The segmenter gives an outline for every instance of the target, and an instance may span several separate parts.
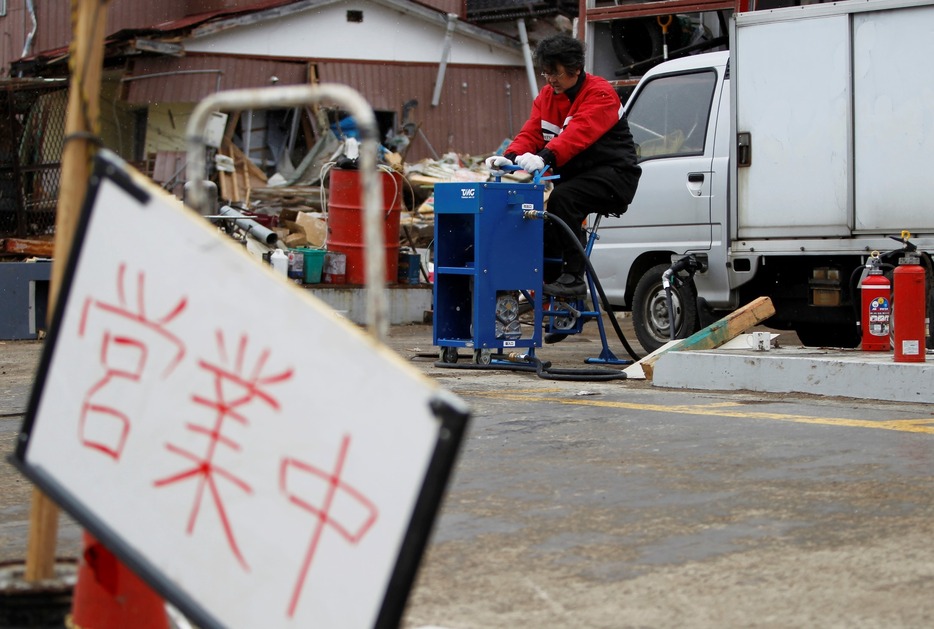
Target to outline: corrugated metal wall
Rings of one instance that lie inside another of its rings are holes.
[[[275,5],[283,2],[275,0],[162,0],[151,1],[129,0],[111,0],[105,4],[107,10],[106,31],[108,35],[124,30],[147,28],[161,23],[180,19],[198,13],[221,10],[233,10],[264,5]],[[59,49],[67,46],[72,40],[71,2],[66,0],[35,1],[38,27],[28,56],[41,52]],[[0,27],[5,36],[3,44],[0,48],[0,68],[6,74],[11,63],[22,58],[27,35],[33,27],[33,22],[25,7],[25,0],[7,0],[7,15]],[[443,3],[450,0],[437,0]]]
[[[161,0],[154,2],[140,2],[136,0],[111,0],[107,5],[107,33],[111,34],[124,29],[144,27],[184,16],[188,0]],[[36,1],[36,32],[26,57],[42,52],[64,48],[72,41],[71,2],[64,0]],[[3,35],[3,44],[0,48],[0,67],[4,75],[8,75],[10,64],[22,58],[28,33],[33,29],[33,21],[25,6],[25,0],[7,0],[7,15],[0,24]]]
[[[271,79],[275,75],[279,80],[277,85],[304,84],[308,82],[308,63],[237,57],[191,55],[179,58],[161,57],[143,58],[133,61],[128,73],[124,78],[126,100],[131,104],[170,103],[195,103],[220,90],[273,86]]]
[[[421,124],[421,132],[407,154],[408,161],[434,157],[450,151],[464,154],[482,154],[495,150],[503,140],[517,132],[528,115],[532,100],[524,68],[502,68],[447,66],[438,107],[432,107],[431,103],[438,72],[438,65],[397,65],[374,63],[323,61],[315,64],[318,80],[347,85],[359,91],[375,110],[395,112],[400,126],[403,104],[415,98],[419,103],[409,120]],[[278,85],[308,84],[309,64],[304,62],[275,61],[215,56],[189,56],[176,59],[162,58],[141,59],[133,62],[132,73],[124,82],[126,100],[132,104],[197,102],[214,92],[219,77],[221,89],[269,87],[272,74],[280,78]],[[138,77],[157,75],[147,80]]]
[[[184,16],[187,0],[160,0],[156,2],[140,2],[136,0],[111,0],[107,5],[106,33],[110,34],[126,29],[141,28]],[[56,0],[54,1],[36,2],[39,27],[33,47],[34,52],[57,49],[70,43],[72,36],[71,13],[71,1]],[[24,0],[11,0],[20,5]]]
[[[442,154],[449,151],[465,154],[482,154],[496,149],[502,140],[514,134],[527,116],[532,99],[523,67],[501,68],[448,66],[438,107],[432,107],[431,102],[438,71],[438,65],[392,65],[373,63],[324,61],[317,63],[318,80],[346,84],[360,91],[376,110],[401,113],[403,103],[415,98],[420,103],[411,118],[421,125],[421,131],[406,156],[410,161]],[[308,63],[303,61],[263,60],[247,58],[190,55],[182,58],[139,58],[132,63],[123,92],[131,105],[158,102],[197,102],[218,89],[268,86],[272,76],[278,76],[280,85],[308,83]],[[154,24],[183,16],[194,4],[183,0],[161,0],[157,2],[139,2],[135,0],[112,0],[108,4],[108,32]],[[33,47],[34,51],[53,49],[67,44],[71,40],[70,1],[37,2],[39,26]],[[22,41],[16,42],[16,29],[8,29],[11,33],[2,49],[6,61],[20,58],[25,35],[32,26],[24,7],[24,0],[9,0],[7,22],[23,24]],[[462,11],[463,0],[424,0],[423,4],[454,12]],[[225,0],[222,4],[255,5],[256,1]],[[155,74],[164,75],[156,79],[141,79],[137,77]],[[176,73],[170,81],[163,73]]]
[[[3,32],[2,45],[0,45],[0,68],[3,76],[8,76],[11,62],[17,59],[21,58],[27,35],[32,27],[32,23],[25,9],[24,0],[7,0],[7,14],[0,26]]]
[[[349,85],[360,91],[374,109],[401,113],[403,103],[416,98],[419,104],[410,117],[413,122],[420,123],[423,135],[413,142],[407,155],[408,162],[431,157],[451,151],[463,154],[484,154],[495,150],[503,140],[517,132],[529,114],[532,100],[524,68],[447,67],[438,107],[432,107],[431,102],[438,71],[437,65],[411,66],[324,61],[317,64],[319,80]]]

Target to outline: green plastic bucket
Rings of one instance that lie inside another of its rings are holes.
[[[323,265],[324,265],[325,250],[315,249],[305,249],[303,252],[304,278],[304,282],[310,284],[316,284],[321,282]]]

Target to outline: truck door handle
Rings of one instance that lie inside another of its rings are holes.
[[[702,194],[705,177],[704,173],[698,172],[694,172],[692,173],[688,173],[688,183],[687,187],[690,193],[694,196],[700,197]]]
[[[703,183],[704,179],[704,173],[688,173],[688,182],[693,183]]]

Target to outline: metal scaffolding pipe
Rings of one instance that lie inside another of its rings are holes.
[[[37,11],[33,0],[26,0],[26,5],[27,11],[32,22],[32,27],[26,36],[23,50],[21,56],[25,58],[31,55],[32,49],[34,39],[38,29]]]
[[[229,206],[222,206],[218,211],[220,216],[226,219],[234,219],[234,223],[238,228],[262,242],[268,245],[275,245],[278,241],[278,235],[273,231],[264,226],[233,208]]]
[[[447,66],[453,42],[453,35],[458,18],[457,14],[449,13],[447,16],[447,24],[442,55],[431,103],[432,107],[437,107],[440,102],[440,98]]]
[[[179,76],[184,75],[207,74],[216,74],[215,85],[215,91],[220,91],[221,87],[221,83],[224,77],[224,71],[220,69],[195,69],[193,70],[179,70],[153,73],[149,74],[124,77],[120,79],[121,83],[125,83],[156,78]]]
[[[527,33],[525,21],[520,18],[517,23],[525,64],[527,76],[529,82],[531,98],[534,99],[539,94],[539,88],[535,76],[535,71]]]

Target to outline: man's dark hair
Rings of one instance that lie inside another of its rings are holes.
[[[567,34],[557,34],[540,41],[535,50],[535,60],[537,65],[546,72],[555,69],[558,64],[562,66],[571,73],[584,67],[584,47],[583,43]]]

